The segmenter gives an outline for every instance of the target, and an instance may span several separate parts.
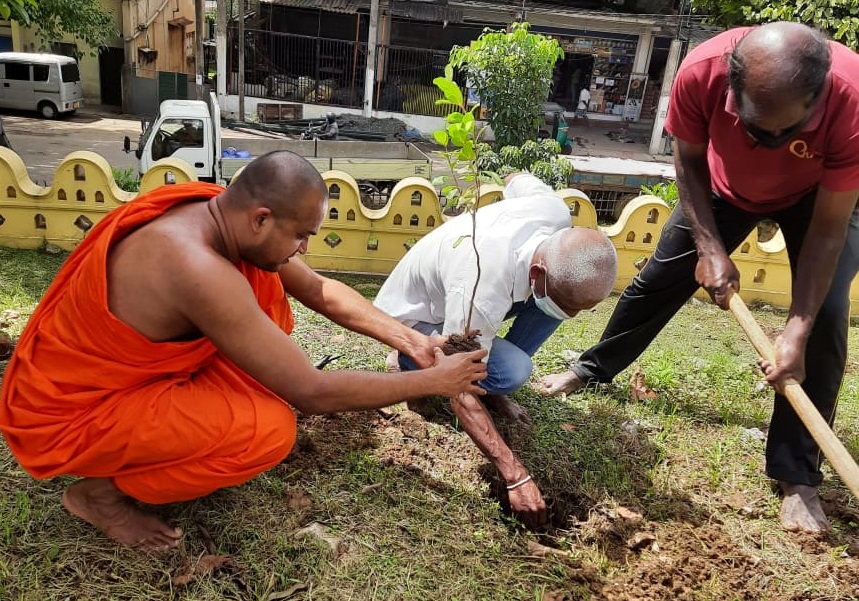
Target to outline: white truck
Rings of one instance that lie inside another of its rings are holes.
[[[200,180],[227,183],[239,169],[261,154],[278,149],[290,150],[304,157],[321,172],[333,169],[344,171],[354,177],[365,194],[376,197],[376,203],[401,179],[411,176],[431,177],[432,160],[412,143],[350,140],[301,140],[237,133],[227,137],[222,132],[219,106],[215,94],[210,94],[208,102],[191,100],[166,100],[161,103],[159,113],[149,122],[144,125],[135,154],[139,160],[138,170],[142,175],[159,159],[167,157],[179,158],[193,166]],[[130,141],[126,136],[124,143],[125,152],[130,152]]]

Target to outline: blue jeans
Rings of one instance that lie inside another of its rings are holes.
[[[527,301],[515,303],[504,319],[515,318],[505,338],[498,337],[494,339],[487,363],[488,376],[478,384],[490,394],[505,395],[513,393],[527,382],[532,370],[531,357],[558,327],[561,321],[548,316],[538,309],[531,296]],[[412,328],[426,335],[440,335],[444,325],[419,322]],[[418,369],[412,359],[401,352],[398,357],[400,367],[403,371]]]

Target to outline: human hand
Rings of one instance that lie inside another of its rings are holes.
[[[431,369],[435,370],[437,388],[432,393],[450,397],[455,397],[464,392],[479,395],[485,394],[485,390],[475,383],[487,377],[486,364],[481,360],[487,355],[488,351],[484,349],[463,353],[458,353],[448,356],[444,355],[440,348],[435,348],[435,364]]]
[[[548,511],[545,502],[537,485],[532,479],[527,482],[507,492],[510,503],[512,513],[525,524],[526,527],[532,530],[546,524],[548,517]]]
[[[726,253],[720,252],[699,257],[695,272],[696,281],[707,291],[714,303],[724,310],[728,309],[729,298],[732,292],[740,292],[740,275],[734,263]]]
[[[432,366],[436,363],[435,349],[442,346],[447,340],[447,336],[427,336],[419,334],[420,337],[415,344],[406,354],[411,357],[419,368],[424,369]]]
[[[758,359],[758,364],[765,376],[768,383],[774,387],[779,393],[784,393],[784,388],[790,378],[800,384],[805,380],[805,343],[790,336],[781,335],[776,339],[775,344],[776,364],[772,363],[763,358]]]

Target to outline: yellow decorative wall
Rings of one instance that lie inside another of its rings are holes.
[[[385,206],[375,210],[366,208],[361,202],[357,182],[348,174],[341,171],[327,171],[323,175],[329,190],[329,202],[328,213],[317,236],[310,240],[307,257],[308,264],[318,269],[387,274],[417,240],[443,221],[443,217],[437,193],[428,180],[416,177],[404,178],[393,189]]]
[[[80,242],[92,226],[112,209],[134,198],[134,194],[123,192],[115,184],[110,167],[104,158],[91,152],[75,152],[66,156],[56,171],[52,185],[48,187],[38,186],[31,181],[19,156],[5,147],[0,147],[0,245],[18,248],[38,248],[48,241],[62,248],[71,249]]]
[[[150,191],[160,186],[178,183],[185,183],[198,180],[196,171],[190,164],[183,160],[169,157],[156,161],[148,171],[143,176],[140,182],[140,195]]]
[[[394,188],[386,205],[376,210],[364,207],[356,181],[346,172],[328,171],[322,175],[330,191],[328,212],[319,232],[310,242],[306,262],[316,269],[387,274],[415,242],[445,220],[436,190],[428,180],[417,177],[404,178]],[[67,250],[73,249],[93,226],[112,209],[134,199],[136,195],[119,190],[113,180],[110,166],[101,156],[85,151],[71,153],[62,160],[50,187],[38,186],[32,182],[20,157],[11,150],[0,147],[0,247],[35,248],[50,243]],[[556,192],[570,207],[572,225],[580,227],[600,228],[610,237],[618,251],[619,271],[614,290],[622,291],[651,256],[671,209],[656,197],[642,196],[627,204],[616,224],[606,227],[597,226],[596,210],[585,194],[572,188]],[[742,296],[746,302],[761,301],[777,307],[788,307],[791,301],[789,264],[783,237],[778,233],[770,242],[760,243],[755,229],[732,256],[741,274]],[[141,193],[162,185],[196,180],[194,169],[184,161],[168,158],[158,162],[145,174],[141,184]],[[501,188],[488,186],[482,191],[480,205],[496,202],[501,198]],[[859,316],[859,281],[857,277],[851,289],[851,313]],[[700,290],[697,296],[707,298]]]
[[[595,229],[598,227],[597,214],[596,210],[587,195],[583,192],[577,189],[565,188],[556,192],[566,203],[570,209],[571,218],[574,226]]]
[[[618,221],[611,226],[602,229],[615,245],[618,253],[618,276],[615,287],[616,290],[622,290],[642,268],[654,250],[662,228],[672,210],[659,198],[651,196],[641,196],[629,202],[624,208]]]

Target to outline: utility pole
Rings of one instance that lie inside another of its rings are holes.
[[[195,38],[196,44],[196,50],[195,48],[196,58],[195,62],[196,68],[196,82],[197,100],[203,100],[203,84],[205,80],[205,64],[204,41],[206,26],[204,15],[204,0],[195,0],[195,8],[196,34]]]
[[[368,53],[365,74],[363,109],[362,113],[364,117],[370,117],[373,109],[373,96],[375,85],[377,38],[379,18],[379,0],[371,0],[371,5],[368,38],[367,49]]]
[[[691,14],[691,3],[687,0],[681,0],[678,11],[675,36],[671,43],[664,73],[657,110],[652,129],[649,151],[651,155],[666,154],[662,144],[664,129],[664,124],[666,119],[671,89],[679,67],[682,44],[681,35],[683,21],[687,6]]]
[[[239,9],[238,22],[238,112],[238,120],[243,123],[245,116],[245,107],[244,103],[245,97],[245,42],[245,0],[238,0]]]
[[[216,42],[217,78],[217,93],[220,106],[223,107],[227,89],[227,81],[228,77],[227,68],[227,41],[226,37],[227,25],[227,1],[223,0],[217,2]]]
[[[679,65],[680,53],[682,43],[680,39],[676,38],[672,40],[666,65],[656,115],[654,121],[650,143],[649,151],[651,155],[665,154],[662,144],[665,120],[666,120],[671,88],[673,84]]]

